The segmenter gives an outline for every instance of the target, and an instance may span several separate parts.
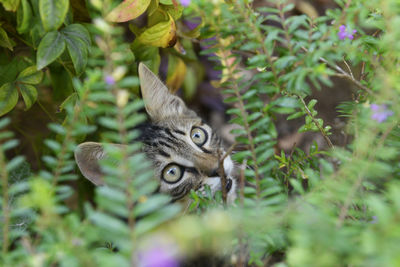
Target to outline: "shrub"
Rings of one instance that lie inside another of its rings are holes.
[[[306,2],[268,1],[260,6],[252,1],[182,1],[171,0],[107,1],[1,0],[0,15],[0,115],[6,115],[0,120],[1,234],[1,263],[5,266],[115,266],[177,266],[180,262],[201,257],[222,264],[237,266],[398,266],[399,260],[396,249],[399,243],[399,164],[400,132],[398,122],[399,107],[398,42],[400,31],[397,27],[400,9],[396,0],[370,1],[336,1],[337,6],[320,15]],[[238,199],[234,205],[226,206],[220,193],[213,197],[191,193],[192,203],[188,211],[162,194],[151,194],[158,187],[151,179],[150,163],[138,152],[141,144],[134,142],[138,132],[131,129],[145,120],[138,91],[137,64],[144,61],[155,73],[160,69],[161,57],[167,58],[166,83],[174,92],[183,86],[185,97],[192,98],[203,78],[198,71],[207,57],[222,74],[211,84],[223,94],[231,124],[236,124],[234,149],[240,147],[232,157],[240,165]],[[87,194],[92,188],[78,178],[73,156],[76,145],[88,137],[109,143],[124,143],[124,148],[106,147],[110,157],[101,163],[108,186],[95,188],[94,198]],[[339,79],[346,80],[353,98],[337,106],[339,116],[347,118],[343,131],[350,137],[344,145],[334,142],[335,129],[319,116],[314,95],[317,90],[338,90]],[[307,150],[294,146],[287,152],[279,146],[278,120],[303,120],[298,132],[317,132],[322,138],[323,144],[315,143]],[[41,124],[52,121],[36,141],[13,122],[26,116]],[[36,154],[36,164],[23,156],[18,139],[31,144]]]

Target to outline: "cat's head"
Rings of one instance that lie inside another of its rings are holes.
[[[219,165],[220,159],[225,153],[218,135],[192,110],[187,108],[182,99],[170,93],[167,88],[142,62],[139,66],[139,74],[141,90],[146,110],[152,122],[140,126],[141,134],[140,140],[144,145],[143,151],[153,163],[155,176],[159,181],[161,192],[168,193],[175,201],[183,198],[192,190],[204,190],[205,185],[209,185],[213,194],[221,188],[221,181],[219,174],[221,169]],[[101,171],[98,164],[98,160],[106,156],[100,143],[87,142],[79,145],[75,153],[76,162],[84,176],[97,185],[102,184]],[[223,161],[223,169],[227,178],[227,202],[232,202],[236,196],[237,181],[234,177],[234,164],[228,155]]]

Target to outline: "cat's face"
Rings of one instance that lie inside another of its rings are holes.
[[[139,74],[141,89],[146,110],[152,122],[139,127],[141,134],[140,140],[144,145],[143,149],[148,158],[153,162],[155,177],[159,180],[161,192],[170,194],[174,201],[182,199],[192,190],[190,189],[203,191],[206,185],[210,186],[212,194],[221,189],[220,171],[223,167],[227,180],[226,190],[228,202],[232,202],[236,196],[236,180],[234,176],[234,165],[229,155],[221,163],[220,159],[225,153],[220,139],[213,129],[202,121],[195,112],[187,108],[183,101],[178,97],[171,94],[163,83],[144,65],[139,64]],[[101,174],[94,174],[100,171],[97,161],[105,155],[100,144],[94,143],[82,143],[75,154],[76,160],[84,176],[96,184],[101,184]]]

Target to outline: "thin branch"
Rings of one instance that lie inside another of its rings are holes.
[[[226,205],[227,201],[227,189],[226,191],[227,180],[224,168],[224,156],[223,158],[221,149],[218,149],[218,156],[219,160],[218,169],[218,173],[221,180],[221,185],[222,197],[224,205]],[[225,155],[227,155],[226,153]]]
[[[229,156],[237,145],[237,144],[236,140],[228,149],[225,153],[221,159],[221,161],[224,161],[227,156]]]
[[[302,102],[305,109],[307,113],[311,118],[314,123],[319,130],[323,136],[325,140],[330,148],[334,148],[334,146],[333,144],[327,135],[327,134],[320,124],[318,122],[314,117],[311,112],[308,108],[307,105],[304,100],[301,96],[297,95],[298,97],[301,101]]]
[[[3,151],[0,146],[0,165],[2,185],[2,189],[3,201],[2,199],[3,217],[3,245],[2,250],[4,257],[7,252],[8,252],[9,242],[9,232],[10,214],[9,205],[8,184],[8,175],[6,167],[5,158],[3,152]]]
[[[338,73],[331,75],[334,76],[344,78],[350,81],[355,84],[359,88],[364,90],[370,94],[373,95],[373,94],[372,90],[362,84],[351,75],[342,69],[342,68],[335,64],[329,62],[329,61],[322,57],[321,57],[318,59],[322,62],[327,64],[328,66],[329,67],[337,72]],[[308,52],[308,51],[305,47],[301,47],[303,51]]]
[[[351,69],[349,65],[345,59],[343,59],[344,62],[346,66],[349,71],[350,75],[352,78],[353,79],[355,79]]]

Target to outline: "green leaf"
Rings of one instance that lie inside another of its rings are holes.
[[[0,0],[0,1],[3,5],[5,10],[10,11],[11,11],[15,12],[17,9],[19,5],[20,0]]]
[[[6,32],[1,26],[0,28],[0,46],[7,48],[12,51],[13,51],[13,45]]]
[[[173,1],[171,0],[159,0],[160,3],[166,5],[173,5]]]
[[[59,108],[59,111],[63,111],[66,106],[69,105],[75,105],[75,104],[79,99],[78,94],[75,92],[73,93],[66,98],[62,103]]]
[[[7,56],[6,57],[6,53],[3,53],[0,57],[4,56],[4,58],[0,59],[1,60],[0,67],[0,86],[6,83],[15,81],[19,73],[29,66],[22,56],[17,55],[13,55],[12,59]]]
[[[88,51],[87,45],[90,45],[90,40],[89,35],[86,29],[82,25],[74,24],[67,27],[60,32],[64,34],[64,38],[66,42],[68,51],[73,63],[75,70],[78,75],[82,73],[87,65]]]
[[[28,84],[36,84],[40,83],[43,77],[43,75],[42,71],[37,71],[37,70],[36,66],[31,66],[22,71],[18,76],[17,81]]]
[[[84,26],[80,24],[71,24],[61,30],[61,32],[65,35],[69,36],[71,38],[78,38],[82,40],[86,43],[86,46],[90,46],[91,44],[90,34]]]
[[[14,108],[18,101],[18,92],[15,87],[13,83],[7,83],[0,87],[0,116],[1,116],[7,113],[12,109]]]
[[[48,65],[59,57],[63,52],[65,48],[65,41],[63,35],[56,31],[51,32],[47,33],[40,43],[38,48],[37,55],[37,69],[39,70],[43,68]]]
[[[41,19],[44,27],[46,31],[50,31],[57,30],[63,23],[69,8],[69,0],[39,0],[39,10]]]
[[[174,6],[168,5],[170,6],[162,6],[162,9],[168,13],[168,14],[172,16],[172,17],[175,21],[179,19],[182,15],[183,11],[183,6],[180,5],[176,7]]]
[[[155,0],[151,1],[149,6],[147,10],[147,13],[149,17],[157,10],[159,5],[159,1],[158,0]]]
[[[166,83],[167,87],[169,88],[172,93],[176,93],[179,88],[181,87],[186,75],[186,65],[182,59],[178,57],[171,55],[169,55],[168,60],[168,69]]]
[[[17,11],[17,30],[20,34],[28,32],[31,28],[32,11],[30,6],[27,0],[22,0],[20,5]]]
[[[65,36],[65,39],[67,46],[68,51],[73,63],[75,70],[78,75],[82,73],[84,70],[87,64],[87,58],[88,54],[87,49],[85,42],[80,39],[76,38],[70,38],[70,36]]]
[[[22,156],[18,156],[14,157],[7,165],[6,168],[9,173],[11,171],[20,165],[25,161],[25,158]]]
[[[26,106],[25,110],[28,110],[36,100],[38,94],[36,89],[34,86],[27,84],[21,83],[20,85],[19,83],[19,88]]]
[[[138,38],[141,43],[154,46],[166,48],[167,47],[171,47],[175,45],[177,39],[176,32],[176,26],[174,21],[169,14],[169,20],[164,22],[157,23],[157,24],[145,30]]]
[[[125,0],[110,12],[106,17],[107,20],[113,22],[125,22],[136,18],[145,12],[151,1],[152,0]]]

